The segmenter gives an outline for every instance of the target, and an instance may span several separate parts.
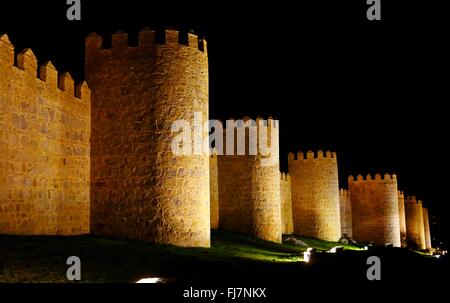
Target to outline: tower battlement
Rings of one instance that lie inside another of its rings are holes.
[[[417,204],[421,203],[421,201],[417,199],[416,195],[407,195],[405,198],[405,203],[417,203]]]
[[[102,37],[102,36],[95,32],[91,33],[86,39],[86,46],[90,52],[96,50],[100,52],[105,51],[123,51],[123,49],[134,49],[138,50],[140,49],[144,50],[154,45],[164,45],[176,47],[186,47],[193,48],[203,53],[207,54],[207,43],[205,39],[189,32],[181,32],[177,30],[168,29],[162,30],[154,30],[149,28],[145,28],[138,33],[138,44],[135,46],[131,46],[129,36],[129,34],[120,30],[109,36]],[[107,47],[105,42],[111,39],[111,45]]]
[[[339,195],[342,197],[348,198],[349,196],[350,198],[350,192],[346,189],[341,188],[339,191]]]
[[[295,161],[318,160],[325,159],[330,160],[337,161],[336,152],[326,151],[325,154],[322,150],[318,150],[316,153],[312,151],[307,151],[306,155],[301,151],[297,152],[296,154],[292,152],[291,151],[288,155],[288,160],[291,161]]]
[[[41,90],[48,92],[51,91],[56,94],[64,94],[64,100],[73,98],[73,101],[84,105],[84,109],[90,107],[90,91],[86,83],[87,82],[75,83],[69,72],[59,73],[50,61],[40,64],[38,63],[38,59],[29,47],[16,54],[14,45],[10,41],[8,36],[5,34],[0,36],[0,63],[5,69],[9,69],[19,77],[27,78],[27,82],[35,78],[36,84],[28,83],[28,85],[42,86]]]
[[[370,182],[377,181],[397,180],[397,178],[396,174],[393,174],[391,175],[387,173],[382,176],[382,175],[377,173],[373,178],[371,175],[372,174],[367,174],[365,178],[361,175],[358,175],[355,181],[354,175],[353,177],[351,174],[348,178],[348,182],[351,183],[365,182],[368,181]]]

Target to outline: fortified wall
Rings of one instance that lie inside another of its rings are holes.
[[[305,159],[303,152],[298,152],[296,159],[293,153],[289,153],[288,158],[288,167],[291,178],[292,189],[292,208],[294,231],[297,234],[326,240],[335,241],[339,240],[341,235],[338,172],[336,154],[328,151],[324,155],[322,151],[318,151],[315,158],[313,151],[308,151]]]
[[[402,247],[406,247],[407,246],[406,235],[406,226],[405,207],[405,197],[403,192],[399,190],[398,195],[398,199],[399,217],[400,231],[401,243]]]
[[[424,227],[425,243],[426,249],[430,251],[432,250],[431,236],[430,231],[429,219],[428,208],[424,207],[423,208],[423,215]]]
[[[291,179],[289,174],[281,173],[280,189],[281,195],[281,209],[282,231],[283,234],[292,234],[293,232],[292,206],[291,191]]]
[[[229,146],[228,150],[232,151],[233,155],[218,155],[219,203],[220,220],[218,225],[222,229],[250,234],[262,239],[280,243],[282,239],[281,215],[280,175],[279,166],[279,138],[278,121],[268,119],[266,139],[262,134],[258,118],[254,124],[248,117],[240,121],[247,124],[245,128],[245,154],[239,155],[237,148],[237,129],[224,131],[234,134],[234,148]],[[261,139],[266,141],[268,146],[272,148],[272,156],[277,161],[270,165],[263,165],[263,159],[267,157],[262,155],[258,149],[257,155],[251,155],[249,151],[250,147]],[[224,141],[224,150],[227,150],[227,145]],[[271,146],[269,137],[273,137]],[[250,132],[255,135],[249,136]]]
[[[352,217],[351,198],[350,193],[348,190],[344,189],[340,189],[339,193],[340,207],[340,212],[341,232],[342,236],[347,236],[347,237],[351,238],[353,237],[352,226]]]
[[[422,250],[426,249],[425,237],[424,220],[422,202],[417,200],[415,196],[407,196],[405,200],[406,227],[407,229],[407,238],[408,246],[412,248]]]
[[[90,149],[90,92],[85,82],[74,86],[74,81],[68,73],[63,73],[58,76],[58,72],[50,61],[38,66],[38,62],[31,49],[25,49],[15,57],[14,48],[6,35],[1,35],[0,40],[0,201],[0,233],[24,235],[72,235],[89,233]]]
[[[210,219],[211,229],[217,229],[219,226],[219,204],[218,171],[218,163],[217,154],[214,150],[210,157]]]
[[[348,182],[351,195],[352,210],[353,236],[356,241],[365,242],[371,242],[377,245],[385,245],[390,243],[397,247],[401,247],[398,199],[397,177],[394,175],[385,174],[383,179],[380,174],[376,174],[374,179],[368,174],[365,180],[360,174],[355,181],[354,176],[349,176]]]
[[[157,32],[147,29],[139,33],[138,46],[129,46],[128,35],[120,31],[112,36],[110,49],[103,47],[102,37],[92,33],[86,40],[86,78],[92,90],[92,164],[91,221],[93,234],[122,237],[189,247],[193,246],[210,247],[210,204],[209,153],[175,155],[171,149],[172,140],[176,134],[172,133],[172,124],[180,119],[192,123],[195,113],[199,114],[203,121],[208,121],[208,62],[206,42],[193,34],[181,35],[175,30]],[[201,129],[200,140],[208,136],[207,130]]]

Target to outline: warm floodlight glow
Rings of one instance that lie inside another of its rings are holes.
[[[331,253],[335,253],[343,251],[343,247],[341,246],[337,246],[332,248],[328,251]]]
[[[304,262],[308,263],[310,261],[311,253],[307,251],[303,253],[303,256]]]
[[[135,283],[161,283],[164,281],[160,278],[156,277],[152,277],[150,278],[145,278],[141,279]]]
[[[364,246],[364,250],[366,251],[370,248],[368,246]]]

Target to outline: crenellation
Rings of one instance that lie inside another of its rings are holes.
[[[17,55],[17,67],[22,70],[30,73],[34,76],[36,76],[37,68],[38,64],[37,59],[35,55],[31,49],[27,48],[23,50]]]
[[[194,34],[190,33],[185,34],[177,30],[169,29],[161,31],[157,31],[147,27],[146,27],[140,31],[138,35],[138,45],[135,47],[129,47],[129,34],[123,31],[118,31],[110,36],[111,40],[111,47],[105,47],[105,42],[107,39],[94,32],[87,36],[86,41],[86,54],[90,54],[92,58],[96,54],[101,55],[112,51],[114,53],[126,51],[140,50],[144,51],[157,45],[165,45],[168,47],[180,47],[184,46],[196,49],[201,53],[207,53],[207,45],[206,40]],[[186,35],[187,40],[185,44],[181,44],[179,40],[182,40],[182,35]]]
[[[14,47],[10,40],[9,39],[8,35],[4,34],[0,36],[0,64],[4,64],[8,66],[12,66],[14,63],[15,55],[14,51]]]
[[[127,48],[129,43],[128,37],[128,33],[126,33],[123,31],[119,30],[111,36],[111,45],[113,49],[118,49]]]

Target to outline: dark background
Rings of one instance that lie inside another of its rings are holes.
[[[426,1],[382,0],[382,21],[367,21],[365,0],[344,1],[330,0],[255,2],[231,1],[190,1],[178,2],[130,0],[118,1],[82,0],[82,21],[66,21],[66,0],[48,1],[1,1],[0,6],[0,33],[7,33],[18,51],[26,47],[31,47],[41,62],[51,59],[59,71],[70,71],[76,80],[83,80],[84,37],[92,31],[107,35],[121,29],[135,35],[145,26],[160,28],[171,26],[184,30],[194,30],[208,39],[210,67],[210,117],[215,118],[270,116],[280,119],[281,143],[281,167],[286,172],[287,152],[328,149],[338,152],[341,187],[346,187],[348,174],[397,173],[399,180],[399,188],[410,194],[416,194],[429,207],[433,222],[432,231],[435,247],[442,241],[448,241],[450,208],[447,199],[447,118],[449,55],[447,23],[444,8]]]

